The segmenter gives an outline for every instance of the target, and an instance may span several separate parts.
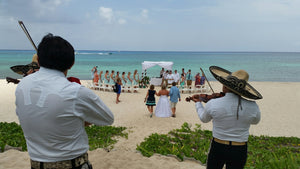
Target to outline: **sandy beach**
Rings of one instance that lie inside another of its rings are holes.
[[[152,168],[177,169],[206,168],[195,161],[187,161],[179,162],[176,158],[157,155],[148,158],[143,156],[136,150],[136,146],[148,136],[154,133],[164,134],[175,128],[180,128],[183,123],[187,122],[194,126],[201,123],[202,129],[212,130],[212,123],[204,123],[200,122],[196,112],[194,103],[185,102],[184,99],[192,94],[181,94],[182,101],[177,104],[176,118],[164,118],[150,117],[144,102],[144,98],[146,94],[147,89],[140,89],[138,93],[121,93],[119,104],[115,104],[115,93],[111,92],[95,91],[113,112],[115,117],[114,126],[122,126],[127,127],[129,132],[128,139],[120,138],[117,144],[115,144],[114,148],[111,152],[107,152],[101,149],[94,150],[89,152],[89,157],[95,169],[105,168],[106,169],[148,169]],[[261,120],[259,124],[251,126],[250,130],[250,134],[255,135],[282,136],[293,136],[300,137],[299,124],[300,114],[298,108],[300,97],[300,82],[249,82],[254,87],[263,95],[263,99],[257,101],[261,111]],[[0,122],[15,122],[19,123],[15,111],[15,97],[14,93],[17,85],[11,84],[7,84],[3,78],[0,82]],[[13,169],[30,168],[29,157],[27,152],[20,152],[16,150],[10,150],[0,154],[0,169],[8,168]],[[221,91],[221,83],[214,81],[211,84],[216,93]],[[86,86],[86,80],[81,83]],[[161,88],[156,86],[155,90],[159,90]]]

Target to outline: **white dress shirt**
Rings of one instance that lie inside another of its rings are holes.
[[[166,78],[168,80],[168,84],[172,84],[174,81],[174,79],[173,74],[168,74]]]
[[[173,74],[174,80],[176,83],[180,80],[180,76],[179,73],[175,73]]]
[[[20,123],[23,130],[27,145],[28,152],[32,160],[43,162],[51,162],[74,159],[88,151],[88,138],[84,128],[84,122],[86,121],[98,125],[109,125],[113,123],[114,117],[110,110],[93,91],[73,82],[69,82],[61,71],[41,67],[39,71],[24,78],[21,81],[18,85],[15,93],[16,97],[16,112],[19,118]]]
[[[231,93],[227,93],[224,97],[212,99],[208,102],[204,108],[201,102],[196,102],[196,109],[199,117],[202,122],[206,123],[213,119],[213,137],[223,140],[239,142],[244,142],[248,141],[250,124],[257,124],[260,120],[260,111],[258,106],[255,101],[252,101],[241,98],[241,106],[238,113],[238,120],[237,117],[238,95]]]

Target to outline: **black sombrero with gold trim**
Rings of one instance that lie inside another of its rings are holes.
[[[13,71],[18,74],[23,75],[27,75],[27,72],[31,69],[35,70],[40,68],[38,64],[37,56],[38,55],[34,54],[32,60],[32,62],[26,65],[17,65],[10,67],[12,71]]]
[[[248,83],[249,75],[245,70],[239,70],[235,72],[231,72],[220,67],[216,66],[211,66],[209,69],[212,74],[215,78],[217,80],[232,91],[233,92],[244,97],[257,100],[257,99],[261,99],[263,98],[261,94],[253,87]]]

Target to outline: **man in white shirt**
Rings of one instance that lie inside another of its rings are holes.
[[[110,110],[94,92],[78,84],[68,81],[66,77],[68,70],[73,66],[75,58],[74,55],[74,50],[71,44],[62,38],[48,33],[42,40],[38,47],[38,61],[40,66],[40,70],[33,74],[24,77],[18,85],[15,93],[16,97],[16,111],[26,140],[28,152],[31,159],[31,169],[42,168],[65,168],[80,169],[93,168],[88,160],[87,152],[89,148],[87,135],[84,127],[92,123],[96,125],[111,125],[114,120],[114,116]]]
[[[251,124],[257,124],[260,120],[260,111],[258,106],[255,101],[250,101],[244,98],[256,99],[262,99],[262,95],[247,83],[249,76],[245,70],[240,70],[232,73],[226,70],[216,66],[211,66],[210,71],[217,80],[223,84],[223,91],[226,95],[224,97],[213,99],[207,102],[206,106],[204,107],[201,102],[205,98],[199,98],[199,94],[192,97],[194,102],[196,102],[196,109],[199,117],[202,122],[206,123],[213,120],[213,137],[209,154],[208,153],[207,168],[210,169],[222,169],[225,163],[227,169],[241,169],[245,166],[247,158],[247,143],[249,135],[249,129]]]
[[[174,79],[174,83],[175,81],[177,86],[178,85],[180,78],[180,76],[178,72],[176,71],[178,70],[175,70],[173,75]]]
[[[172,84],[174,81],[174,77],[172,73],[172,70],[169,70],[169,71],[166,78],[167,79],[167,83],[169,83],[165,86],[171,85],[172,85]]]

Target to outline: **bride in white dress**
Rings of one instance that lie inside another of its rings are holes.
[[[155,116],[160,117],[171,117],[172,113],[170,106],[170,105],[168,97],[169,95],[169,91],[165,89],[167,88],[166,87],[163,83],[161,90],[155,95],[160,96],[160,97],[157,103],[155,111]]]

